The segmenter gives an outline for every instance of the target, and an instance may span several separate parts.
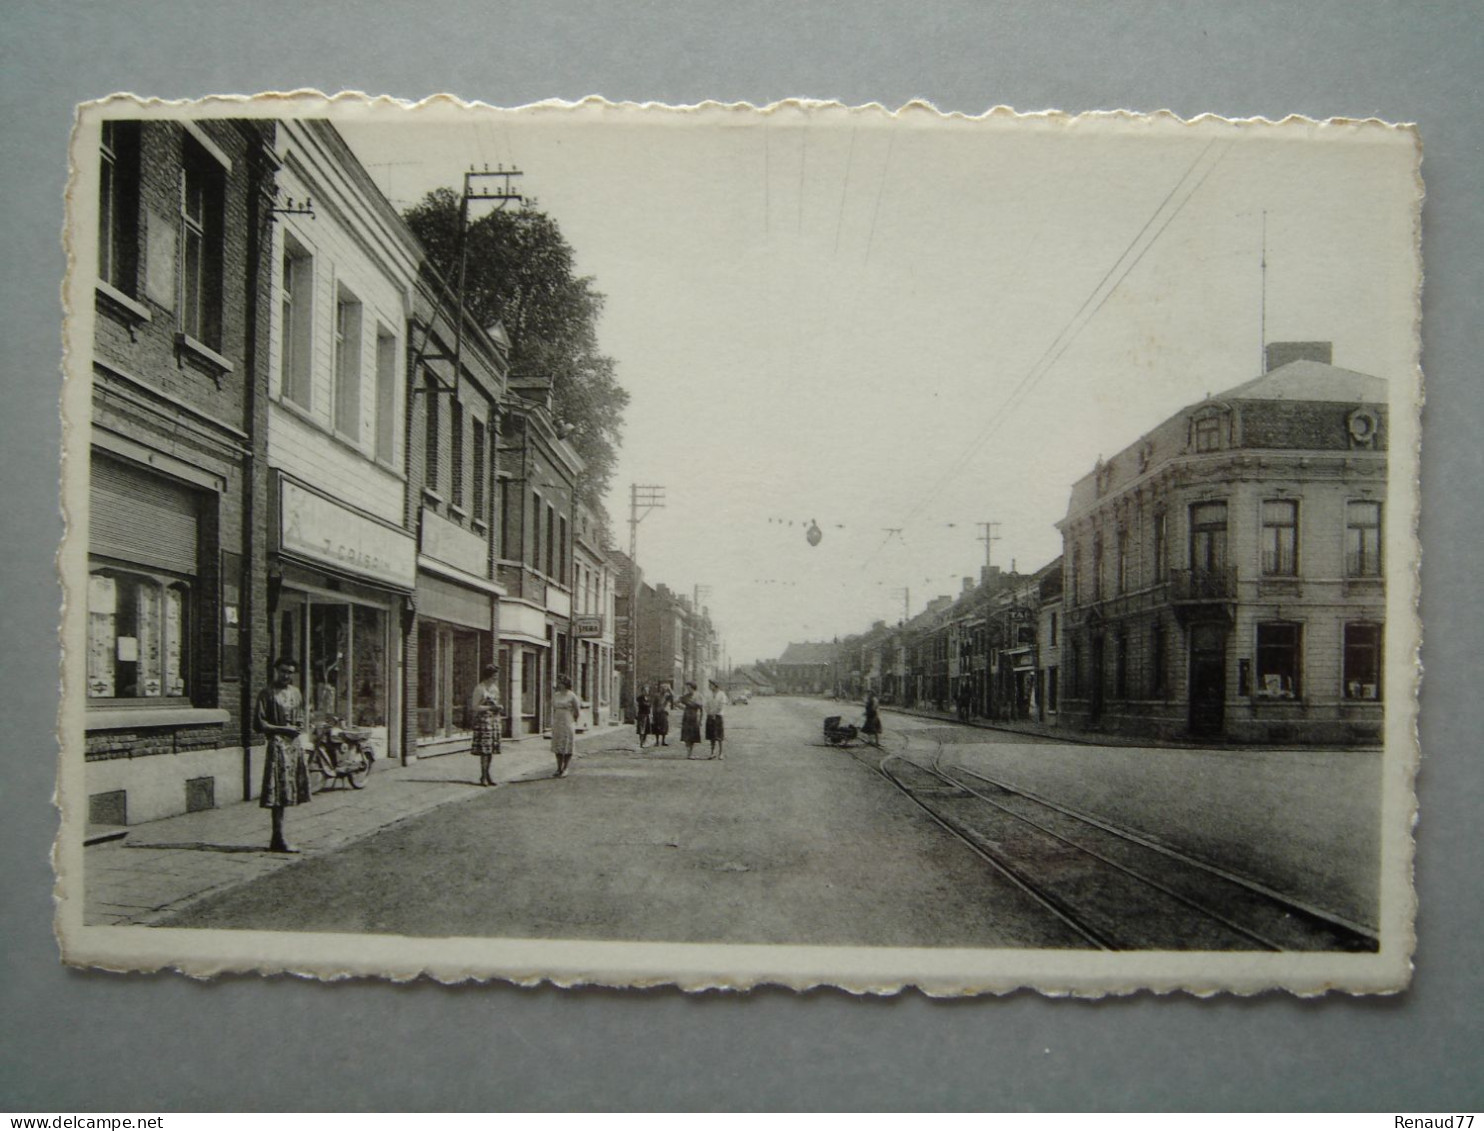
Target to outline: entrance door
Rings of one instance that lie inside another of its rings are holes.
[[[1195,624],[1190,629],[1190,677],[1189,728],[1192,734],[1205,736],[1221,734],[1224,729],[1226,627],[1219,624]]]

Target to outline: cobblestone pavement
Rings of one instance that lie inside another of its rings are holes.
[[[1103,818],[1265,886],[1301,904],[1373,930],[1378,922],[1382,776],[1382,751],[1377,747],[1278,749],[1233,746],[1193,748],[1154,746],[1026,743],[1005,732],[946,725],[936,719],[887,713],[887,731],[916,736],[929,747],[942,743],[945,759],[1076,810]]]
[[[311,856],[292,867],[200,900],[164,921],[172,927],[440,936],[704,943],[956,947],[1080,947],[1088,944],[1028,894],[997,873],[854,753],[824,744],[814,703],[783,698],[731,710],[725,760],[689,759],[675,737],[660,751],[611,744],[590,754],[567,780],[534,780],[510,789],[470,792],[466,799],[388,827],[347,848]]]
[[[357,791],[341,785],[315,795],[310,804],[289,809],[285,820],[290,842],[302,850],[302,857],[267,853],[269,815],[252,800],[132,826],[126,838],[87,847],[84,860],[84,922],[90,925],[153,924],[207,895],[267,876],[304,858],[346,847],[379,830],[479,792],[477,761],[466,754],[447,754],[404,765],[377,763],[365,788]],[[535,738],[508,744],[493,764],[493,774],[505,784],[549,776],[555,766],[545,739]],[[580,756],[608,746],[634,747],[633,730],[623,726],[603,728],[578,736]]]
[[[854,705],[814,699],[775,699],[732,708],[727,761],[687,763],[680,745],[639,753],[631,730],[611,727],[581,737],[575,776],[546,786],[553,765],[544,740],[509,745],[495,767],[506,788],[479,789],[474,759],[453,754],[375,771],[365,790],[335,789],[287,815],[290,838],[305,851],[297,858],[266,853],[267,815],[252,802],[133,827],[127,840],[85,850],[86,922],[457,934],[884,945],[1069,945],[1037,915],[985,877],[979,863],[872,774],[866,762],[823,745],[817,730],[825,714],[851,715]],[[1176,848],[1364,927],[1376,923],[1381,761],[1379,750],[1171,749],[1064,744],[886,712],[888,746],[899,740]]]

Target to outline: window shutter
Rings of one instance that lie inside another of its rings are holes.
[[[90,553],[194,576],[198,569],[197,551],[200,498],[197,492],[156,475],[94,454],[91,465],[90,516]]]

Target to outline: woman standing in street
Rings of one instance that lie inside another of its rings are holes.
[[[668,746],[667,738],[669,731],[669,711],[676,703],[669,684],[662,682],[656,688],[651,707],[651,732],[656,738],[658,746]]]
[[[260,807],[270,809],[272,822],[269,852],[298,853],[298,849],[288,845],[284,835],[284,811],[285,807],[310,802],[311,790],[302,734],[305,718],[303,697],[293,682],[298,666],[291,658],[283,657],[275,664],[273,685],[260,691],[254,714],[254,729],[268,738],[260,794]]]
[[[501,723],[504,712],[499,696],[498,679],[499,669],[494,664],[483,667],[481,681],[474,686],[470,701],[470,715],[472,722],[472,733],[471,753],[479,757],[481,786],[497,786],[490,773],[493,756],[500,753]]]
[[[694,758],[694,748],[701,740],[701,723],[703,707],[698,694],[697,684],[688,680],[679,702],[682,708],[681,740],[687,749],[687,759]]]
[[[864,706],[865,714],[862,729],[872,744],[879,746],[882,727],[877,696],[873,688],[867,687]]]
[[[557,678],[558,689],[552,701],[551,748],[557,762],[556,778],[568,776],[570,762],[574,751],[575,735],[575,725],[580,713],[580,701],[572,689],[572,681],[568,676],[562,675]]]
[[[650,732],[652,703],[648,685],[640,686],[635,705],[636,725],[637,733],[640,739],[640,749],[644,747]]]
[[[711,756],[719,760],[724,760],[724,711],[729,699],[717,680],[709,680],[709,690],[705,702],[705,737],[710,744]]]

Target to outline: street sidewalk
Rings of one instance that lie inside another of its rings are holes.
[[[1171,740],[1049,725],[1026,720],[997,720],[976,716],[966,721],[959,719],[956,711],[917,707],[909,708],[881,705],[880,713],[944,721],[975,728],[1050,740],[1066,744],[1145,749],[1195,750],[1310,750],[1325,751],[1340,748],[1333,744],[1319,745],[1299,743],[1267,744],[1230,741],[1204,741],[1193,737]],[[860,705],[852,701],[832,701],[848,709],[841,713],[848,715],[850,709],[861,710]],[[1353,749],[1380,749],[1380,743],[1357,745]]]
[[[84,858],[84,922],[89,925],[150,925],[209,894],[267,875],[307,856],[333,851],[398,822],[479,793],[478,762],[465,751],[421,759],[408,765],[377,763],[365,788],[358,791],[341,784],[316,794],[310,804],[287,809],[285,825],[290,842],[302,850],[302,856],[268,853],[269,815],[253,800],[130,826],[127,837],[88,846]],[[516,742],[507,741],[491,768],[500,784],[550,777],[555,766],[547,738],[535,736]],[[633,728],[620,724],[591,729],[577,737],[578,758],[586,751],[637,745]]]

